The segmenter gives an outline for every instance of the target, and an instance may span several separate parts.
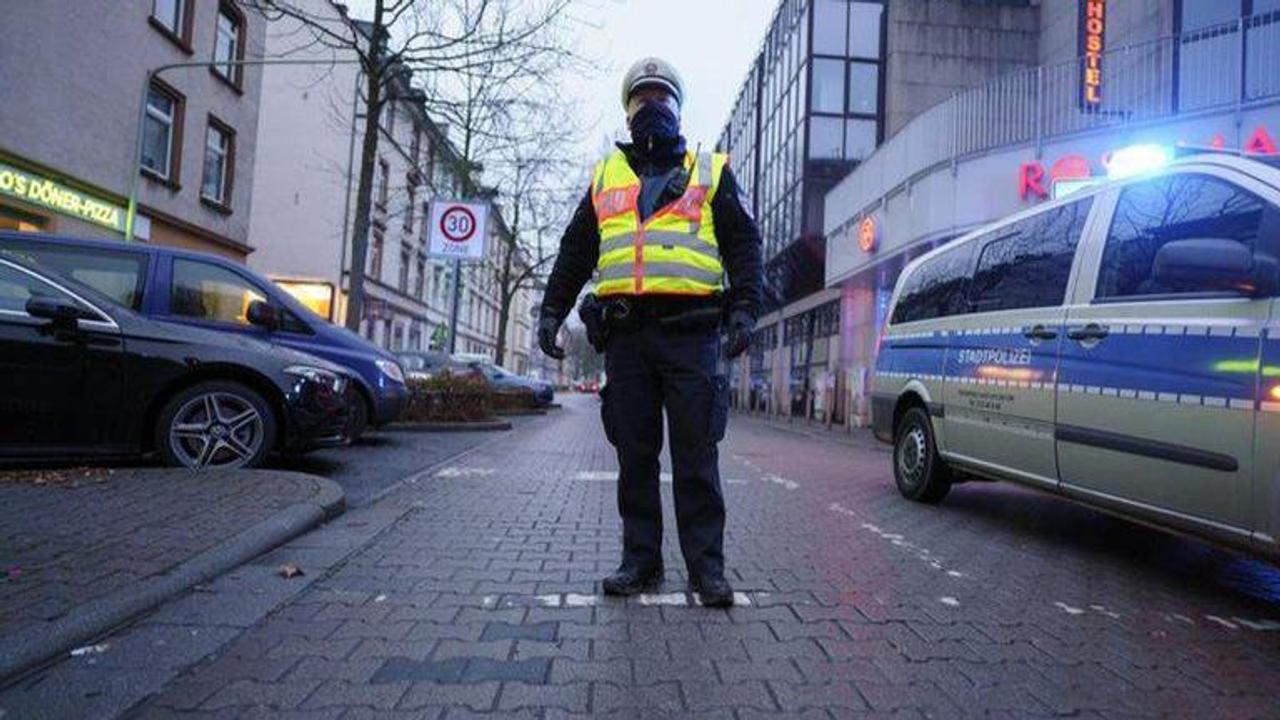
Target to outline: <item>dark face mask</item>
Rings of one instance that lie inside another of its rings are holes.
[[[645,145],[654,140],[673,140],[678,137],[680,132],[679,119],[674,111],[666,104],[658,102],[647,102],[634,115],[630,122],[630,129],[633,142],[640,145]]]

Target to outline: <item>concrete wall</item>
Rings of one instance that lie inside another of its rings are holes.
[[[1130,44],[1136,44],[1173,34],[1175,6],[1173,0],[1111,0],[1107,5],[1107,25],[1104,38],[1108,49]],[[1072,61],[1080,56],[1078,30],[1079,6],[1077,0],[1044,0],[1040,10],[1040,29],[1039,60],[1041,64],[1052,64]]]
[[[147,70],[171,63],[212,59],[217,2],[195,1],[190,55],[149,24],[153,0],[117,0],[87,3],[82,0],[9,0],[3,7],[3,35],[0,51],[0,149],[121,197],[127,196],[129,182],[138,171],[134,148],[143,83]],[[186,96],[185,124],[178,190],[145,179],[140,183],[142,205],[241,244],[247,243],[255,149],[260,72],[253,68],[245,69],[242,95],[211,74],[207,67],[168,70],[161,79]],[[230,215],[223,215],[199,203],[199,195],[208,115],[213,114],[236,131],[236,171]],[[246,58],[261,54],[264,23],[260,15],[246,10]]]
[[[892,136],[915,116],[960,90],[977,85],[999,75],[1034,66],[1039,62],[1037,41],[1040,27],[1040,6],[1018,6],[981,5],[943,0],[910,0],[888,3],[886,69],[885,136]],[[1049,0],[1065,5],[1068,0]]]
[[[358,67],[350,65],[282,66],[268,68],[263,75],[258,157],[249,237],[257,250],[249,259],[250,266],[269,274],[339,283],[344,262],[342,249],[344,229],[350,227],[345,211],[354,212],[354,192],[348,192],[348,171],[354,172],[351,149]],[[322,45],[299,51],[298,27],[292,20],[273,21],[266,29],[267,52],[273,56],[289,51],[292,58],[321,61],[343,59],[343,55]]]

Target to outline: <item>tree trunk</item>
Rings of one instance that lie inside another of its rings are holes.
[[[374,175],[379,137],[380,115],[383,103],[382,95],[383,79],[386,67],[382,58],[384,41],[381,29],[383,2],[375,2],[374,30],[371,34],[367,65],[364,69],[366,84],[364,108],[365,124],[361,146],[360,166],[352,240],[348,298],[345,327],[358,333],[364,314],[364,286],[371,218]]]
[[[509,319],[511,305],[517,288],[512,287],[511,267],[515,253],[514,245],[506,254],[503,265],[499,284],[499,296],[500,304],[497,330],[496,361],[498,365],[503,365],[506,349],[506,329]]]

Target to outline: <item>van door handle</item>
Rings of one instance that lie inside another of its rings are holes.
[[[1070,328],[1067,333],[1069,339],[1081,342],[1096,342],[1106,338],[1109,334],[1109,330],[1104,326],[1094,323],[1090,323],[1082,327]]]
[[[1028,339],[1034,341],[1044,341],[1056,339],[1058,335],[1058,331],[1042,324],[1038,324],[1024,329],[1022,334]]]

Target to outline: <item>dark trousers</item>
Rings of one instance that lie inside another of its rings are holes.
[[[648,569],[661,563],[662,513],[660,490],[660,457],[663,441],[663,408],[666,412],[671,449],[674,501],[681,550],[690,576],[717,575],[724,573],[723,540],[725,509],[719,477],[717,443],[725,433],[728,393],[725,378],[716,375],[719,335],[713,330],[671,330],[651,321],[636,327],[614,330],[606,350],[607,385],[603,392],[602,414],[608,439],[616,447],[620,468],[617,502],[623,525],[624,563]]]

